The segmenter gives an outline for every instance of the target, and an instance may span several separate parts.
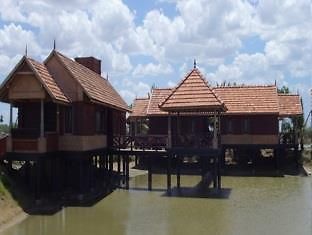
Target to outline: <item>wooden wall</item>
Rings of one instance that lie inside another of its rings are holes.
[[[254,134],[265,135],[278,134],[278,116],[270,115],[250,115],[248,116],[222,116],[221,119],[221,134]],[[244,120],[249,120],[249,132],[247,133],[243,133],[243,128],[242,128]],[[229,120],[231,123],[232,121],[232,131],[229,132],[228,127]]]

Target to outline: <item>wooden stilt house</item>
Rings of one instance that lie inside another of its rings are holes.
[[[265,149],[277,150],[283,148],[298,148],[300,131],[293,122],[292,138],[285,140],[281,132],[280,121],[284,118],[294,119],[303,114],[300,96],[291,94],[279,94],[276,85],[258,86],[232,86],[210,87],[198,69],[194,68],[175,88],[158,89],[152,89],[151,96],[134,100],[132,111],[129,117],[132,133],[138,140],[138,145],[145,141],[144,145],[156,146],[160,144],[168,148],[176,146],[185,146],[213,148],[218,147],[224,151],[234,148],[236,153],[242,150],[251,150],[255,152]]]
[[[12,154],[43,154],[53,152],[82,152],[108,148],[112,143],[113,135],[126,133],[126,113],[129,107],[112,86],[107,79],[101,77],[101,61],[91,57],[77,58],[73,60],[63,55],[54,49],[43,63],[38,62],[26,56],[21,59],[3,83],[0,89],[0,101],[10,104],[10,123],[11,133],[7,139],[7,153]],[[17,108],[17,121],[13,120],[12,108]]]

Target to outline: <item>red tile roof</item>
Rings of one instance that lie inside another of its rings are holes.
[[[34,71],[41,82],[52,99],[54,99],[58,101],[67,103],[70,101],[69,100],[65,95],[61,89],[57,84],[50,74],[46,67],[42,64],[30,58],[26,58],[26,59],[31,65]]]
[[[130,117],[134,117],[132,118],[139,117],[145,117],[146,115],[147,107],[149,103],[150,99],[148,98],[136,98],[132,106],[132,111],[129,116]]]
[[[109,82],[107,79],[105,79],[98,74],[94,72],[86,67],[54,50],[54,54],[60,59],[62,63],[65,67],[70,73],[74,79],[76,79],[83,89],[86,94],[90,99],[116,108],[125,111],[129,111],[128,105],[126,103],[118,93]]]
[[[277,95],[277,90],[276,86],[239,86],[237,87],[218,87],[214,88],[215,93],[224,101],[228,109],[226,114],[279,114],[279,105]]]
[[[149,104],[146,112],[148,116],[169,115],[168,114],[168,112],[164,111],[159,108],[159,103],[160,103],[164,100],[171,94],[172,90],[173,89],[167,88],[169,89],[161,89],[157,88],[152,90]]]
[[[209,86],[206,81],[197,68],[194,68],[181,82],[176,88],[172,90],[171,94],[163,101],[159,105],[161,110],[168,111],[190,111],[195,110],[202,111],[206,111],[215,109],[224,110],[226,109],[224,104],[217,96],[214,92]]]
[[[304,114],[303,113],[303,111],[301,103],[300,96],[299,95],[285,94],[278,94],[279,106],[279,116],[284,117],[300,115]]]

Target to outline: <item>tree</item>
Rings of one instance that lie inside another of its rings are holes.
[[[289,88],[286,86],[282,86],[281,88],[277,88],[277,92],[279,93],[286,94],[290,93]]]

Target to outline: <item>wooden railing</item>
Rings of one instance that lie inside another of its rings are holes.
[[[134,136],[120,135],[118,136],[114,136],[113,139],[113,148],[124,149],[128,148],[133,149],[163,149],[167,147],[167,141],[168,143],[167,136],[165,135],[146,135]]]
[[[39,137],[40,133],[39,129],[29,128],[13,128],[11,131],[12,138],[19,139],[35,139]]]
[[[210,147],[212,146],[213,136],[212,134],[200,134],[202,135],[196,134],[182,134],[184,135],[179,134],[181,135],[176,135],[172,137],[172,146],[175,147],[200,147],[198,148],[205,147]]]

